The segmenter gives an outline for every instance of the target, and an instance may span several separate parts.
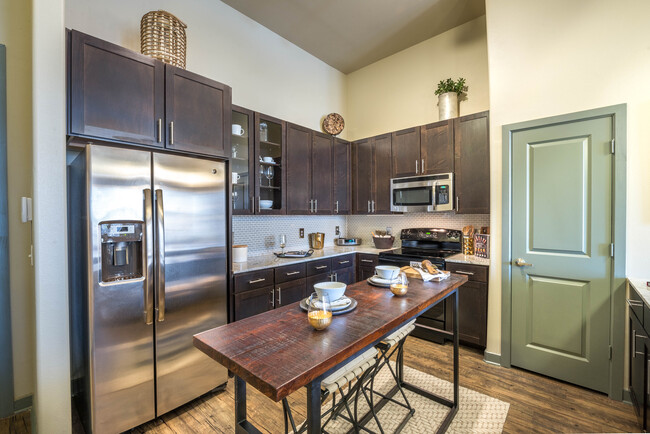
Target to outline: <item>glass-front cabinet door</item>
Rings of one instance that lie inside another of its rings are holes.
[[[255,113],[255,165],[254,169],[255,183],[255,214],[282,214],[286,213],[285,202],[285,174],[283,170],[283,163],[285,159],[285,122],[276,118],[257,113]]]
[[[254,214],[254,208],[253,206],[255,193],[254,182],[256,177],[252,176],[255,170],[254,155],[254,139],[255,135],[254,124],[254,115],[252,111],[233,105],[232,114],[231,163],[232,189],[231,194],[233,215],[239,215]]]

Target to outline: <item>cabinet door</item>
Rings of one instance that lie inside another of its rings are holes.
[[[286,124],[282,120],[255,112],[255,150],[254,161],[255,195],[254,206],[256,214],[286,214],[286,196],[285,192],[286,180],[285,172],[286,166],[285,162],[286,156],[285,142]]]
[[[415,127],[392,133],[391,156],[392,154],[392,169],[393,177],[401,177],[418,175],[421,173],[420,140],[420,127]]]
[[[486,347],[487,327],[487,306],[488,284],[473,281],[469,281],[459,288],[459,338],[462,343],[480,347]],[[452,331],[452,323],[453,314],[452,303],[446,303],[447,314],[445,324],[448,331]]]
[[[375,193],[373,197],[374,202],[373,211],[377,214],[391,214],[390,182],[391,176],[391,134],[385,134],[374,138],[374,179],[375,185],[373,189]]]
[[[214,156],[229,156],[231,151],[230,147],[231,127],[231,87],[199,75],[171,65],[165,65],[166,101],[166,120],[168,128],[166,147],[171,149]]]
[[[315,292],[313,286],[318,283],[325,282],[330,282],[333,278],[331,272],[326,272],[328,273],[323,273],[307,277],[306,282],[306,286],[307,296],[308,296]]]
[[[231,134],[231,181],[234,176],[236,182],[232,182],[232,215],[246,215],[253,214],[254,178],[254,115],[252,111],[236,106],[232,106],[232,124],[237,125],[242,127],[241,134]]]
[[[306,298],[306,279],[300,279],[282,283],[276,285],[276,295],[275,308],[294,303]]]
[[[317,132],[312,132],[312,146],[311,165],[312,169],[311,174],[312,178],[311,183],[312,193],[312,197],[314,201],[314,213],[321,215],[329,215],[333,213],[332,190],[332,176],[333,170],[332,165],[333,161],[332,154],[332,137],[328,135]]]
[[[358,281],[363,281],[371,277],[375,274],[375,267],[362,266],[358,266],[358,273],[356,277],[357,282]]]
[[[476,214],[488,214],[490,210],[489,145],[489,125],[488,112],[483,112],[454,119],[455,177],[455,183],[457,203],[457,213]]]
[[[287,214],[308,214],[312,213],[311,179],[312,170],[311,159],[311,141],[312,135],[311,130],[300,126],[288,123],[287,126],[286,157],[285,166],[287,181],[287,188],[286,192],[287,204]]]
[[[117,142],[141,144],[163,147],[164,138],[164,64],[151,58],[76,31],[71,31],[71,43],[69,97],[69,135],[93,137]]]
[[[454,149],[453,126],[453,120],[446,120],[426,125],[421,127],[421,162],[423,174],[436,174],[454,172]]]
[[[355,278],[354,267],[349,267],[342,269],[334,271],[335,275],[336,281],[344,283],[348,285],[355,283]]]
[[[629,318],[629,388],[632,402],[634,406],[636,414],[642,429],[646,430],[645,421],[646,392],[645,383],[645,376],[646,368],[645,364],[646,358],[646,354],[644,350],[648,339],[642,326],[634,315],[630,313]]]
[[[373,173],[373,146],[370,139],[364,139],[353,144],[353,182],[352,199],[353,197],[352,210],[352,214],[369,214],[371,209],[372,189],[373,183],[372,179]]]
[[[351,144],[343,140],[335,138],[333,142],[333,209],[334,214],[348,215],[351,211],[350,195],[351,187]]]
[[[234,309],[235,321],[265,312],[272,309],[273,307],[274,288],[272,286],[244,292],[234,295]]]

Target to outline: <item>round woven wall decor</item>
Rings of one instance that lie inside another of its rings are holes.
[[[332,113],[327,115],[323,121],[322,127],[325,132],[331,135],[337,135],[343,131],[345,125],[343,117],[337,113]]]
[[[148,12],[141,18],[141,53],[160,60],[165,63],[185,69],[186,65],[186,25],[176,17],[170,13],[162,10]]]

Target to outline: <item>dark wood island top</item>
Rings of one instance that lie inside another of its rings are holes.
[[[200,333],[194,336],[194,345],[213,359],[223,365],[246,382],[277,402],[371,345],[405,322],[416,317],[466,282],[467,276],[452,274],[449,278],[440,282],[425,282],[411,278],[407,295],[403,297],[394,297],[389,289],[374,287],[364,281],[348,286],[346,295],[357,300],[358,306],[354,311],[334,317],[331,325],[325,331],[316,331],[310,326],[305,312],[296,303]]]

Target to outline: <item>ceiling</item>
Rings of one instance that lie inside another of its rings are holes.
[[[262,0],[221,0],[225,3],[340,71],[344,73],[349,73],[485,14],[485,0]]]

